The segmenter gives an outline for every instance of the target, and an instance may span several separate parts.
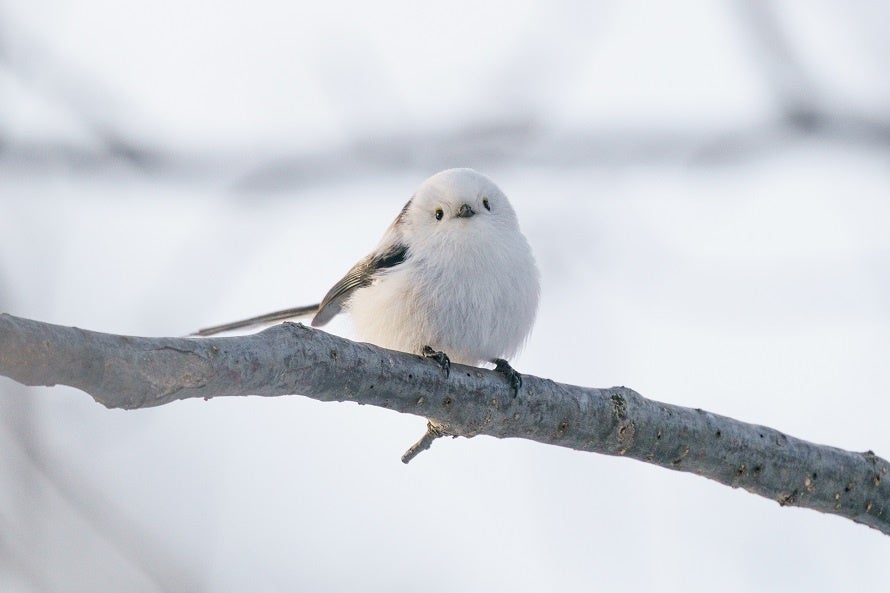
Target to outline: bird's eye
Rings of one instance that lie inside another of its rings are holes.
[[[444,213],[443,209],[439,208],[438,207],[435,211],[435,216],[436,220],[440,220],[444,217]]]
[[[482,203],[483,201],[483,206],[489,211],[491,210],[488,198],[483,198]]]

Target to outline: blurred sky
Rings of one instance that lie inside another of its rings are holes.
[[[890,457],[890,232],[890,6],[887,2],[568,2],[328,3],[20,1],[0,3],[0,312],[113,333],[161,336],[314,301],[373,245],[421,180],[445,166],[472,166],[494,178],[510,197],[542,269],[543,295],[537,326],[515,368],[562,382],[593,386],[628,385],[648,397],[764,424],[808,440]],[[0,589],[5,593],[115,591],[567,591],[862,591],[886,580],[889,538],[852,522],[778,504],[695,477],[624,460],[486,436],[438,442],[407,467],[398,458],[424,432],[424,419],[348,404],[324,404],[303,398],[224,398],[132,412],[106,410],[72,388],[29,389],[0,378]],[[349,337],[349,319],[338,319],[330,330]]]

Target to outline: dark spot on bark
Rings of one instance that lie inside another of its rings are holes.
[[[849,492],[854,488],[854,484],[851,482],[845,486],[845,492]]]
[[[409,380],[413,380],[413,375],[411,374],[408,375]]]
[[[738,468],[735,475],[739,476],[743,475],[747,470],[747,469],[745,464],[741,464]]]
[[[784,494],[779,497],[777,501],[781,506],[785,506],[792,505],[796,503],[798,494],[797,490],[796,490],[789,494]]]
[[[678,457],[680,458],[677,458],[672,461],[672,465],[679,465],[682,461],[682,457]]]
[[[762,466],[760,465],[756,465],[753,469],[754,474],[757,475],[762,471]]]
[[[447,408],[448,408],[452,405],[453,401],[451,397],[446,397],[443,402],[443,406]]]
[[[338,357],[338,353],[336,350],[332,349],[331,351],[330,349],[329,355],[332,360],[336,360]]]
[[[369,389],[372,390],[374,389],[374,385],[373,384],[369,386]]]
[[[812,477],[813,480],[817,479],[818,475],[817,476],[817,472],[813,472]]]
[[[876,474],[874,478],[874,484],[877,488],[879,486],[881,482],[881,479],[880,475]]]
[[[764,434],[760,433],[759,436],[762,440],[764,438]]]
[[[719,430],[718,430],[715,435],[718,439],[722,437],[722,432]]]
[[[566,421],[562,421],[559,425],[558,427],[558,431],[560,432],[564,432],[566,431],[568,427],[568,423]]]
[[[659,430],[656,435],[656,439],[659,440],[660,440],[662,436],[662,432]]]
[[[618,394],[613,394],[611,397],[612,412],[615,417],[620,420],[626,418],[626,401],[622,395]]]

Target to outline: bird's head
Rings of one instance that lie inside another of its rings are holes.
[[[402,227],[403,236],[413,245],[421,244],[436,245],[497,240],[499,233],[519,231],[515,213],[506,196],[489,178],[469,168],[456,168],[439,172],[423,182],[397,219],[396,224]]]

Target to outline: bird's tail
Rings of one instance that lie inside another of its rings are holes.
[[[306,306],[291,308],[273,312],[250,318],[201,329],[188,335],[192,337],[197,336],[208,336],[231,330],[240,329],[273,323],[279,321],[303,317],[314,314],[318,311],[320,304],[315,304]]]

